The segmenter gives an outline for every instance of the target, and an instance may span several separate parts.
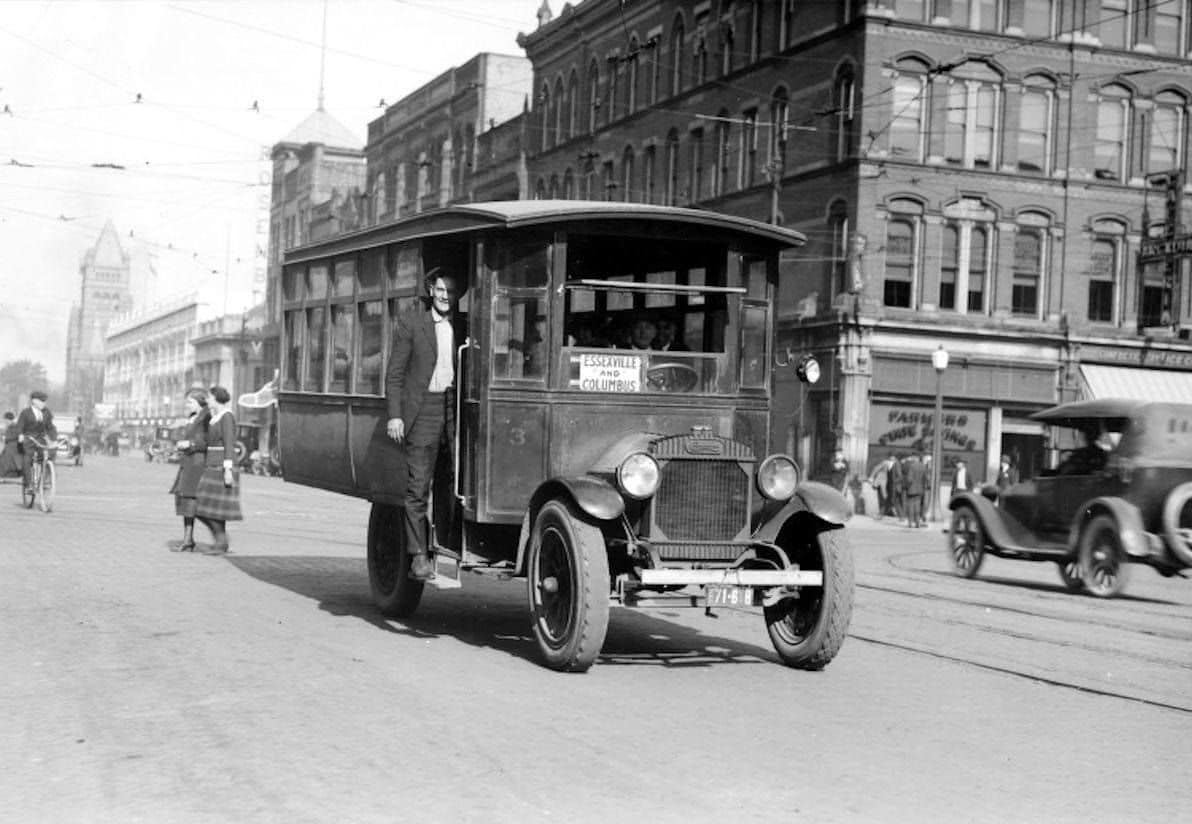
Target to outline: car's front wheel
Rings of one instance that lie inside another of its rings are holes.
[[[976,512],[970,505],[960,504],[953,510],[948,538],[951,563],[956,574],[966,578],[973,578],[980,569],[985,553],[985,539],[982,527]]]
[[[1081,570],[1079,558],[1070,558],[1066,560],[1057,562],[1057,565],[1060,577],[1066,589],[1071,592],[1081,592],[1084,588],[1084,580],[1081,574]]]
[[[1109,515],[1099,515],[1091,520],[1082,536],[1080,548],[1080,561],[1081,573],[1085,586],[1090,593],[1098,597],[1112,597],[1122,590],[1126,582],[1128,565],[1126,554],[1122,546],[1116,521]]]

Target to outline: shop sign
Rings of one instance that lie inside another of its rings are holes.
[[[870,443],[883,447],[906,449],[930,449],[935,432],[934,409],[909,405],[872,403],[871,407],[870,426]],[[942,417],[941,449],[970,452],[985,451],[987,413],[982,410],[954,410],[944,409]]]
[[[1187,370],[1192,368],[1192,351],[1184,350],[1152,349],[1084,345],[1080,349],[1080,358],[1083,362],[1171,368]]]

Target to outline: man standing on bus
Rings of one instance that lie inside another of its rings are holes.
[[[388,412],[387,435],[396,442],[406,444],[407,476],[404,498],[404,526],[407,550],[411,557],[410,579],[425,581],[434,577],[434,570],[428,558],[427,510],[430,488],[441,449],[451,450],[454,425],[455,333],[453,326],[460,291],[455,277],[437,268],[427,273],[429,304],[415,306],[400,317],[395,332],[386,379],[386,393]]]

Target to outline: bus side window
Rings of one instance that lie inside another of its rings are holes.
[[[546,374],[545,296],[515,297],[498,293],[493,321],[493,347],[494,355],[493,376],[498,379],[529,380],[541,381]]]

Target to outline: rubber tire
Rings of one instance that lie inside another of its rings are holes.
[[[38,487],[37,501],[41,512],[48,513],[52,511],[56,486],[56,476],[54,464],[48,460],[43,464]]]
[[[36,499],[35,488],[41,477],[35,464],[31,470],[34,475],[34,484],[27,487],[22,476],[19,483],[21,491],[23,506],[28,509],[32,509]]]
[[[983,562],[985,555],[985,538],[983,528],[975,510],[967,504],[959,504],[953,509],[948,537],[949,556],[954,572],[961,577],[972,578],[976,576]],[[956,540],[962,529],[966,537],[966,550],[959,558]]]
[[[854,595],[854,558],[843,528],[824,530],[814,536],[812,542],[793,555],[802,570],[822,570],[824,578],[822,588],[803,588],[799,598],[788,598],[764,609],[764,616],[772,645],[784,665],[803,670],[820,670],[833,660],[844,642],[851,619]]]
[[[1096,597],[1107,598],[1117,595],[1125,586],[1129,565],[1127,556],[1121,544],[1117,522],[1110,515],[1098,515],[1089,522],[1081,536],[1079,557],[1082,574],[1087,591]]]
[[[1169,492],[1165,500],[1162,515],[1163,534],[1169,549],[1178,561],[1185,566],[1192,566],[1192,544],[1181,531],[1180,517],[1185,507],[1192,498],[1192,482],[1185,482]]]
[[[405,537],[401,510],[391,505],[374,503],[370,512],[367,545],[367,564],[370,588],[374,602],[384,616],[394,618],[404,618],[413,614],[419,605],[424,589],[424,582],[412,580],[407,576],[411,565],[410,555],[405,551]]]
[[[590,668],[598,656],[606,636],[610,610],[609,595],[610,581],[607,551],[603,536],[595,525],[582,519],[571,502],[555,499],[545,503],[535,518],[526,564],[528,600],[531,614],[532,631],[542,659],[546,666],[557,671],[582,672]],[[552,578],[556,584],[553,593],[543,582]]]
[[[1081,568],[1079,558],[1057,562],[1057,568],[1062,582],[1066,590],[1070,592],[1076,593],[1084,591],[1085,585],[1081,572]]]

